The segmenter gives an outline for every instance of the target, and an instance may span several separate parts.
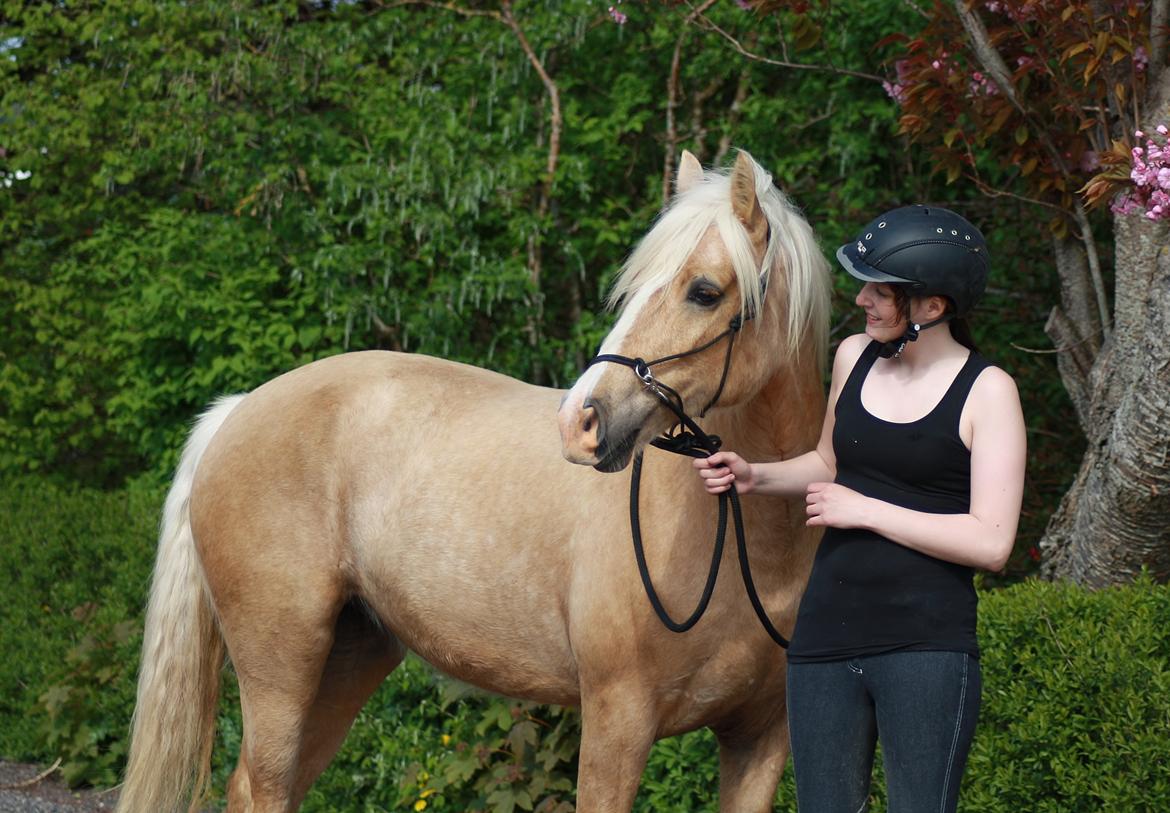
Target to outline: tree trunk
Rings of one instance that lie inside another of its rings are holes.
[[[1115,315],[1113,328],[1086,373],[1086,361],[1092,354],[1093,330],[1077,329],[1087,317],[1083,311],[1071,319],[1063,309],[1055,309],[1047,329],[1061,351],[1060,371],[1076,407],[1088,445],[1079,473],[1051,520],[1040,546],[1044,557],[1043,575],[1095,586],[1128,582],[1145,566],[1160,581],[1170,580],[1170,226],[1132,215],[1115,217]],[[1062,273],[1077,276],[1078,257],[1057,251]]]
[[[1089,338],[1061,321],[1056,309],[1046,328],[1061,351],[1059,369],[1077,410],[1088,446],[1077,477],[1052,517],[1041,544],[1043,576],[1097,586],[1129,582],[1144,567],[1160,582],[1170,581],[1170,224],[1135,215],[1114,215],[1115,265],[1113,324],[1085,376]],[[1151,77],[1146,119],[1151,131],[1170,118],[1170,69],[1159,61],[1160,69]],[[1062,283],[1062,304],[1069,305],[1071,295],[1083,304],[1089,300],[1075,286],[1087,284],[1075,254],[1056,252]],[[1083,309],[1072,315],[1081,324],[1093,324]],[[1168,4],[1162,0],[1157,5],[1163,15]]]

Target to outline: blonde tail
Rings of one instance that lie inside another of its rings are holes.
[[[224,646],[209,599],[203,571],[197,558],[189,518],[189,502],[195,471],[214,434],[244,395],[220,398],[199,420],[188,439],[165,504],[147,614],[128,765],[117,808],[120,813],[173,813],[189,800],[189,809],[194,811],[207,790]]]

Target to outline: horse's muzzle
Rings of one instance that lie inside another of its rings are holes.
[[[563,456],[571,463],[582,465],[596,465],[599,461],[599,452],[604,440],[603,413],[591,399],[577,400],[571,392],[558,411],[558,425],[560,432]]]

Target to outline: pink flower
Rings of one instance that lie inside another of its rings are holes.
[[[1128,215],[1141,213],[1144,217],[1152,221],[1170,220],[1170,148],[1166,144],[1170,129],[1165,125],[1158,125],[1155,129],[1158,137],[1148,136],[1141,130],[1135,131],[1135,137],[1140,140],[1144,139],[1144,147],[1140,142],[1131,149],[1132,166],[1130,176],[1134,187],[1118,195],[1111,205],[1111,209],[1115,214]]]
[[[899,83],[892,83],[882,80],[882,86],[888,96],[898,104],[903,105],[906,99],[905,88]]]
[[[624,25],[628,20],[628,16],[613,6],[609,6],[608,11],[612,19],[619,25]]]
[[[1133,59],[1134,69],[1139,72],[1144,71],[1148,65],[1149,61],[1149,56],[1144,46],[1139,46],[1134,50]]]

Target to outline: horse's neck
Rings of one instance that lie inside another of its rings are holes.
[[[717,434],[723,439],[723,448],[737,452],[746,459],[754,461],[767,461],[793,458],[815,447],[823,423],[825,404],[822,382],[815,364],[805,364],[802,371],[784,367],[770,379],[755,397],[741,405],[713,412],[708,422],[707,431]]]

